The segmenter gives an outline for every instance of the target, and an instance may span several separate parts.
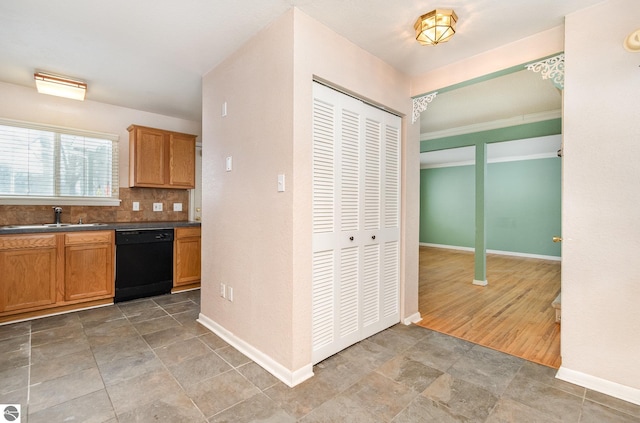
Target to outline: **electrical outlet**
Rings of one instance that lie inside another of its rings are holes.
[[[132,210],[135,211],[139,211],[140,209],[140,203],[136,201],[135,200],[132,204]]]
[[[227,299],[231,302],[233,302],[233,289],[232,287],[228,287],[227,292]]]
[[[220,295],[222,298],[226,298],[226,288],[225,284],[221,283],[220,286]]]
[[[182,210],[182,203],[173,203],[173,211],[176,212],[181,212]]]
[[[163,204],[161,203],[153,203],[153,210],[154,212],[158,212],[163,210]]]

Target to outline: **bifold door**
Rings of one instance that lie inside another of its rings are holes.
[[[313,250],[312,324],[313,364],[359,341],[391,326],[399,321],[400,201],[400,138],[401,118],[320,84],[314,82],[313,129]]]

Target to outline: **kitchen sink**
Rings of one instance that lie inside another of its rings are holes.
[[[107,223],[80,223],[76,224],[66,223],[62,223],[60,224],[42,224],[20,225],[12,225],[0,227],[0,229],[30,229],[53,228],[63,228],[68,227],[66,228],[79,227],[86,227],[103,226]]]

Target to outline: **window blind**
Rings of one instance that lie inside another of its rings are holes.
[[[113,205],[118,203],[118,135],[100,133],[33,123],[0,119],[0,203],[20,203],[20,200],[37,200],[42,204],[52,201],[58,204],[99,205]]]

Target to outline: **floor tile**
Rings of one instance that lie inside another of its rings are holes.
[[[408,356],[404,354],[400,354],[377,369],[377,372],[418,392],[422,392],[426,388],[443,373],[439,370],[432,368],[412,359]]]
[[[124,318],[124,315],[120,309],[115,305],[111,305],[107,306],[101,307],[76,312],[80,321],[85,325],[89,323],[96,322],[106,322],[119,319]]]
[[[450,367],[447,372],[455,377],[475,384],[485,388],[495,395],[502,395],[524,362],[524,360],[511,356],[477,345],[476,345]]]
[[[120,360],[129,356],[151,351],[150,347],[138,334],[134,334],[119,339],[115,342],[104,344],[96,345],[91,348],[96,361],[98,365],[113,361]]]
[[[85,327],[85,332],[91,346],[105,345],[111,343],[120,341],[124,338],[137,335],[138,333],[132,325],[127,319],[119,319],[105,322],[89,327]]]
[[[29,383],[29,366],[25,366],[19,367],[15,367],[4,370],[0,369],[0,394],[4,394],[27,387]]]
[[[143,309],[138,312],[130,314],[126,316],[129,321],[133,324],[163,317],[168,316],[168,314],[165,310],[160,307],[153,308]]]
[[[26,387],[12,391],[4,393],[0,393],[0,404],[20,404],[24,414],[26,414],[28,409],[28,387],[24,386]]]
[[[323,403],[334,397],[337,393],[336,389],[319,379],[311,378],[292,388],[289,387],[283,383],[279,382],[263,392],[290,415],[296,418],[300,418],[308,414]]]
[[[364,407],[362,403],[344,395],[338,395],[325,402],[305,416],[297,421],[301,423],[331,423],[335,422],[362,423],[384,423],[389,421],[382,416],[378,415]]]
[[[161,306],[169,305],[187,301],[190,301],[191,296],[186,292],[179,293],[152,297],[152,299],[155,303]]]
[[[209,418],[219,413],[224,410],[250,398],[260,392],[254,385],[235,371],[232,370],[227,372],[205,380],[187,389],[187,393],[205,416]]]
[[[54,379],[31,385],[30,392],[30,396],[29,413],[35,413],[45,409],[105,388],[104,387],[100,374],[97,368],[92,368],[85,370],[76,372]]]
[[[230,347],[226,347],[218,349],[215,352],[228,363],[233,367],[237,367],[250,362],[251,360],[246,356],[233,347],[229,346]]]
[[[503,397],[499,400],[491,413],[485,423],[560,423],[561,420],[553,416],[547,414],[508,398]]]
[[[108,396],[105,390],[102,389],[94,392],[45,409],[34,413],[30,413],[28,417],[29,423],[77,422],[88,423],[103,423],[115,418],[115,415]]]
[[[115,360],[100,364],[99,367],[104,382],[107,386],[119,383],[143,374],[155,371],[164,370],[164,367],[162,363],[151,350],[135,354]]]
[[[484,421],[494,407],[498,399],[497,397],[487,390],[464,380],[457,379],[450,375],[445,373],[436,379],[429,387],[425,389],[422,395],[437,403],[441,404],[457,415],[461,415],[467,417],[473,421]]]
[[[212,350],[216,350],[220,348],[228,347],[230,345],[217,335],[211,332],[210,332],[198,337],[200,340],[209,346]]]
[[[182,391],[172,393],[168,393],[162,397],[118,415],[118,421],[125,423],[179,422],[192,423],[206,423],[206,418],[188,397]]]
[[[586,390],[582,387],[561,380],[556,378],[557,369],[555,369],[532,362],[524,362],[518,373],[518,375],[553,387],[578,396],[584,396]]]
[[[359,381],[373,370],[371,364],[365,360],[362,360],[340,354],[335,354],[314,366],[314,379],[321,381],[330,386],[337,392],[342,392]]]
[[[0,341],[0,354],[4,354],[17,351],[29,351],[30,345],[30,335],[23,335],[20,336],[9,338]]]
[[[392,358],[395,354],[388,349],[378,344],[365,340],[364,340],[338,353],[349,359],[355,360],[356,359],[361,360],[367,364],[371,370],[373,370]]]
[[[150,347],[154,349],[179,342],[181,343],[186,340],[197,336],[192,331],[185,328],[184,326],[180,325],[143,335],[144,339]]]
[[[133,325],[139,334],[143,335],[162,330],[172,327],[180,326],[180,323],[165,313],[164,317],[161,317],[136,323],[133,323]]]
[[[616,398],[597,392],[591,390],[587,390],[585,396],[587,400],[607,406],[607,407],[615,409],[627,414],[634,416],[640,420],[640,405],[635,404]]]
[[[146,373],[116,384],[107,386],[106,388],[116,413],[118,415],[126,413],[134,409],[161,399],[176,392],[180,392],[180,387],[168,371],[163,369]]]
[[[375,415],[388,421],[402,411],[418,394],[410,388],[377,373],[371,373],[360,381],[341,394],[351,399],[359,405]]]
[[[209,419],[209,423],[247,423],[251,422],[272,423],[295,423],[296,419],[289,415],[283,410],[272,400],[262,393],[258,393],[250,398],[239,403],[215,415]]]
[[[196,337],[192,337],[183,341],[177,342],[157,348],[156,347],[155,352],[160,359],[168,366],[175,366],[191,358],[212,353],[211,349],[208,347]]]
[[[65,340],[65,339],[37,346],[32,346],[31,351],[31,363],[33,364],[54,359],[60,357],[79,352],[91,349],[88,339],[85,337],[70,340]]]
[[[278,383],[278,379],[270,373],[258,365],[254,362],[250,362],[237,368],[238,373],[239,372],[260,390],[264,390]]]
[[[0,370],[6,370],[26,366],[28,365],[30,360],[29,355],[30,353],[28,348],[23,349],[0,353]]]
[[[213,352],[208,352],[207,354],[195,356],[183,361],[178,364],[167,367],[183,388],[188,389],[204,380],[214,377],[231,369],[231,367]]]
[[[603,422],[612,423],[630,423],[639,421],[638,417],[631,415],[609,407],[587,400],[584,403],[580,419],[580,423],[599,423]]]
[[[418,396],[405,408],[390,421],[394,423],[425,423],[429,422],[438,423],[462,423],[471,422],[471,420],[464,416],[458,415],[446,407],[423,396]]]
[[[421,340],[427,336],[430,331],[426,330],[423,328],[414,324],[407,325],[399,323],[389,328],[389,330],[396,332],[405,336],[413,338],[416,342]]]
[[[31,346],[38,346],[53,342],[57,342],[63,340],[72,340],[84,338],[85,334],[82,325],[76,325],[78,326],[64,327],[57,327],[36,332],[31,334]]]
[[[78,327],[82,325],[78,317],[75,313],[69,313],[67,314],[63,314],[37,319],[32,321],[31,329],[32,333],[44,330],[47,330],[62,327]]]
[[[125,316],[129,316],[138,314],[142,311],[148,309],[155,308],[159,308],[158,304],[151,299],[140,299],[136,300],[121,302],[117,303],[117,307],[123,312]]]
[[[368,341],[375,343],[391,351],[395,354],[397,354],[406,350],[416,344],[416,339],[405,335],[398,331],[386,330],[367,338]]]
[[[97,367],[94,357],[89,349],[85,349],[78,352],[58,357],[32,364],[31,369],[31,384],[35,384],[41,382],[61,377],[78,371],[85,370]]]
[[[166,312],[172,315],[186,312],[190,312],[197,311],[199,312],[200,306],[190,301],[185,301],[177,303],[164,305],[162,307]]]
[[[30,335],[31,321],[23,322],[2,325],[0,327],[0,340],[2,340],[18,336]]]
[[[566,392],[521,376],[517,376],[509,386],[504,396],[512,399],[554,417],[558,417],[563,421],[569,421],[573,422],[578,421],[580,414],[583,400],[582,397],[570,394]]]

